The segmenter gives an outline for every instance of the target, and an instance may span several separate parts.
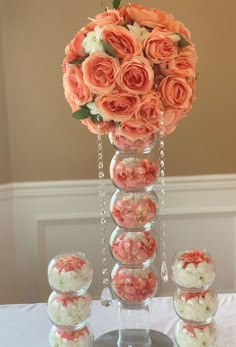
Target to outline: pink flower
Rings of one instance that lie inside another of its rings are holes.
[[[87,327],[84,327],[84,328],[77,330],[73,331],[69,331],[58,329],[56,329],[56,334],[58,334],[62,339],[66,341],[70,341],[77,342],[80,338],[80,337],[85,335],[89,335],[89,331]]]
[[[56,260],[54,265],[52,266],[55,268],[60,272],[65,271],[63,272],[74,271],[79,270],[86,262],[82,259],[78,257],[75,255],[69,255],[71,256],[66,256],[58,259]]]
[[[177,35],[173,34],[173,33],[162,30],[158,28],[155,28],[148,37],[144,40],[143,47],[145,51],[146,56],[151,63],[158,64],[167,61],[176,57],[178,52],[177,47],[178,49],[177,42]]]
[[[183,109],[189,109],[192,103],[193,93],[193,91],[186,78],[176,76],[172,75],[168,75],[161,81],[160,86],[160,93],[162,101],[164,105],[169,107]]]
[[[114,203],[111,211],[111,215],[113,218],[116,224],[127,229],[140,228],[149,223],[153,221],[156,215],[157,211],[157,202],[152,199],[151,197],[146,194],[144,195],[136,196],[132,194],[128,197],[124,196],[120,198]]]
[[[168,107],[165,108],[164,117],[164,133],[167,134],[167,135],[172,133],[175,129],[178,123],[184,116],[184,114],[182,110]]]
[[[95,101],[98,109],[99,109],[105,118],[111,120],[119,122],[129,120],[134,114],[136,109],[139,104],[140,100],[139,96],[135,95],[131,95],[130,93],[117,90],[109,94],[102,94],[97,97]]]
[[[120,72],[117,81],[118,85],[119,83],[120,88],[132,94],[142,95],[147,93],[152,88],[154,75],[152,68],[149,62],[146,58],[139,56],[130,59],[126,60],[125,59],[121,65]]]
[[[167,27],[168,30],[176,33],[180,33],[185,38],[188,40],[192,39],[191,38],[191,35],[189,31],[182,22],[174,20],[168,22],[166,27]]]
[[[173,21],[173,17],[170,15],[166,13],[155,8],[146,8],[140,5],[134,4],[129,4],[126,9],[126,11],[129,17],[133,22],[137,22],[138,23],[142,26],[146,26],[150,28],[154,28],[159,26],[162,27]]]
[[[115,291],[118,297],[125,301],[132,302],[142,302],[152,298],[155,294],[157,287],[157,278],[153,272],[154,271],[139,269],[141,270],[131,269],[127,269],[120,268],[113,274],[112,279],[112,284]]]
[[[181,74],[179,75],[183,76],[183,73],[190,76],[195,77],[195,68],[197,60],[197,55],[195,49],[191,46],[187,46],[187,47],[180,49],[178,54],[175,58],[170,60],[167,62],[161,64],[160,66],[161,72],[165,75],[176,75]]]
[[[108,24],[111,24],[122,25],[124,21],[123,20],[119,12],[115,9],[108,9],[107,11],[97,14],[94,19],[93,22],[96,26],[103,27]]]
[[[205,253],[199,250],[192,250],[194,251],[184,253],[180,256],[179,260],[183,260],[184,262],[183,268],[186,268],[188,264],[194,264],[195,267],[199,266],[197,265],[203,262],[209,263],[211,262],[211,258]]]
[[[85,50],[84,49],[82,45],[82,43],[84,39],[87,32],[87,30],[80,30],[75,36],[70,43],[66,46],[65,50],[66,56],[63,61],[62,68],[62,69],[65,74],[66,69],[66,65],[71,62],[71,61],[80,59],[82,57],[86,56]]]
[[[87,85],[85,85],[83,77],[83,73],[78,65],[71,64],[70,66],[69,63],[66,67],[64,76],[63,77],[63,83],[65,95],[67,101],[71,107],[73,112],[74,112],[80,108],[80,106],[92,100],[92,95],[90,90]]]
[[[148,151],[154,146],[156,139],[156,135],[152,134],[144,138],[144,140],[130,140],[124,136],[119,134],[119,127],[118,129],[114,128],[109,134],[110,140],[113,145],[120,150],[127,151],[143,152]]]
[[[92,92],[96,94],[105,93],[109,93],[113,90],[116,85],[116,80],[119,70],[119,63],[117,59],[112,57],[108,55],[103,52],[97,52],[92,54],[84,61],[82,65],[82,69],[84,76],[84,83],[89,87]]]
[[[97,134],[98,132],[98,126],[100,127],[99,129],[99,133],[102,134],[108,134],[115,126],[113,122],[109,121],[101,121],[97,123],[94,123],[91,119],[90,117],[87,118],[81,121],[81,123],[86,126],[88,127],[89,131],[95,134]]]
[[[153,91],[151,91],[141,97],[141,101],[136,111],[135,118],[140,121],[153,125],[156,129],[156,131],[159,131],[159,125],[160,113],[163,109],[163,107],[162,103],[160,99],[160,95],[157,93]]]
[[[158,176],[159,168],[156,162],[146,159],[129,158],[120,161],[116,160],[111,169],[111,176],[112,180],[116,186],[122,189],[128,190],[139,189],[143,189],[150,186],[154,184]]]
[[[141,41],[137,40],[133,34],[131,34],[129,30],[122,26],[119,26],[112,24],[108,25],[105,25],[102,30],[102,40],[112,46],[113,50],[118,58],[131,58],[134,56],[141,54],[142,50],[142,46]]]
[[[137,235],[137,238],[128,236],[131,233],[122,234],[112,243],[111,248],[112,253],[115,258],[123,264],[135,265],[143,263],[149,259],[153,257],[156,251],[156,242],[154,238],[150,236],[150,233],[145,231],[141,232],[132,232],[132,234]]]
[[[130,121],[120,123],[120,126],[117,131],[117,135],[126,137],[129,141],[144,140],[147,138],[149,139],[152,134],[156,132],[156,127],[155,127],[151,124],[146,123],[138,120],[134,118],[133,118],[129,120]]]

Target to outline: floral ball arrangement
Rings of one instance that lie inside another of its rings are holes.
[[[120,1],[113,1],[113,8],[98,14],[83,28],[78,31],[65,50],[66,55],[63,62],[63,84],[66,99],[72,109],[73,117],[79,119],[91,132],[105,134],[112,132],[116,134],[116,139],[120,139],[125,147],[127,141],[145,141],[160,132],[160,115],[163,114],[165,135],[172,133],[181,119],[183,119],[191,108],[194,98],[196,77],[195,68],[197,60],[197,54],[188,29],[171,15],[154,8],[148,8],[135,4],[130,4],[120,7]]]
[[[172,267],[172,276],[173,280],[178,286],[189,289],[207,289],[213,282],[215,278],[216,272],[214,263],[212,258],[207,251],[203,250],[190,250],[186,251],[181,251],[177,253],[175,259],[174,263]]]
[[[156,275],[154,271],[149,267],[137,268],[132,268],[120,267],[116,265],[115,266],[112,272],[112,286],[114,291],[122,302],[134,304],[132,303],[140,304],[149,302],[151,298],[155,295],[157,289],[158,283]]]
[[[209,289],[205,291],[197,292],[186,292],[178,289],[174,297],[174,307],[179,317],[186,321],[193,321],[199,324],[205,324],[211,322],[216,312],[218,305],[218,301],[217,296],[213,290]]]
[[[88,327],[86,326],[80,330],[70,331],[61,330],[53,326],[51,329],[49,336],[49,341],[50,347],[92,347],[93,344],[92,339],[92,335]]]
[[[48,278],[50,286],[58,293],[66,294],[82,293],[86,291],[89,287],[92,281],[93,273],[91,266],[84,254],[77,252],[79,253],[63,254],[59,255],[51,260],[48,267]]]
[[[91,311],[91,298],[88,293],[82,294],[84,295],[67,297],[56,293],[57,292],[52,292],[48,300],[48,315],[53,324],[60,329],[65,330],[75,330],[80,328],[85,325],[90,315]]]
[[[151,261],[155,254],[157,247],[156,240],[149,231],[141,231],[139,232],[125,232],[120,234],[116,237],[112,238],[111,243],[111,250],[112,254],[117,261],[123,264],[132,265],[136,265],[144,263],[148,261]]]
[[[209,347],[213,347],[217,346],[215,344],[217,337],[218,332],[217,331],[216,325],[214,321],[212,323],[205,325],[198,325],[194,326],[186,324],[185,322],[180,320],[177,325],[175,332],[175,339],[179,347],[202,347],[204,346]]]

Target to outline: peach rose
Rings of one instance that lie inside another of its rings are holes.
[[[152,28],[154,28],[158,26],[165,27],[171,21],[173,21],[173,16],[166,13],[155,8],[146,8],[140,5],[134,4],[129,4],[126,9],[128,16],[133,20],[131,21],[139,23],[142,26],[146,26]]]
[[[124,59],[125,57],[130,58],[141,53],[142,49],[142,46],[141,41],[137,40],[133,34],[123,26],[119,26],[112,24],[108,25],[105,25],[102,30],[101,36],[103,41],[111,45],[117,57]]]
[[[109,94],[103,94],[99,96],[95,100],[97,107],[106,118],[107,119],[119,122],[122,121],[126,121],[131,118],[134,114],[137,107],[139,105],[140,99],[137,95],[132,95],[127,92],[117,91],[114,92]]]
[[[184,114],[182,110],[170,108],[166,108],[164,114],[164,133],[168,135],[172,133],[175,129],[179,121],[183,118]]]
[[[154,75],[153,70],[149,62],[145,57],[138,56],[128,60],[124,60],[121,65],[120,72],[118,77],[117,82],[122,89],[129,92],[133,94],[146,94],[152,88]]]
[[[109,133],[109,131],[113,130],[114,126],[115,128],[114,122],[108,121],[101,121],[98,123],[94,123],[89,116],[88,118],[81,120],[81,123],[87,127],[89,131],[95,134],[98,134],[98,125],[100,126],[99,133],[103,135]]]
[[[63,85],[67,102],[69,103],[71,107],[73,112],[74,112],[79,109],[79,106],[84,104],[92,100],[92,96],[90,90],[85,84],[83,78],[83,74],[79,66],[77,65],[72,64],[68,64],[66,67],[65,73],[63,76]]]
[[[193,91],[192,89],[185,78],[171,75],[170,75],[166,77],[160,82],[160,91],[161,99],[164,105],[165,106],[169,106],[174,108],[185,109],[189,109],[192,102]]]
[[[139,106],[136,111],[135,118],[140,121],[145,122],[145,123],[154,125],[157,129],[158,132],[159,128],[159,124],[160,112],[163,108],[163,106],[161,102],[159,94],[153,91],[151,91],[141,97],[141,101]]]
[[[170,21],[167,25],[167,28],[168,30],[176,33],[180,33],[183,36],[188,40],[192,39],[191,38],[191,34],[189,30],[187,29],[183,23],[179,21],[173,20],[174,21]]]
[[[123,136],[131,141],[142,140],[148,137],[155,132],[156,129],[153,125],[142,122],[134,118],[131,118],[130,120],[126,122],[122,122],[116,133],[116,135]]]
[[[103,52],[95,52],[88,57],[82,64],[82,69],[84,76],[84,82],[91,90],[94,93],[100,94],[101,93],[108,93],[112,91],[116,85],[116,78],[118,74],[119,70],[119,63],[117,59],[108,55]]]
[[[172,59],[167,62],[160,64],[160,68],[162,73],[165,75],[171,75],[169,74],[176,75],[186,73],[186,75],[188,75],[194,77],[195,75],[195,68],[197,60],[197,54],[195,48],[192,46],[188,46],[179,50],[179,54],[173,59]]]
[[[149,60],[150,61],[155,64],[158,64],[162,62],[167,61],[176,57],[178,53],[178,49],[177,42],[179,38],[178,36],[170,32],[165,31],[158,29],[160,28],[155,28],[148,37],[144,40],[143,45],[146,55]]]
[[[62,68],[63,72],[65,73],[66,68],[66,64],[70,63],[71,61],[79,59],[82,57],[86,56],[86,53],[83,47],[82,48],[82,43],[85,37],[85,35],[87,31],[85,30],[80,30],[75,36],[70,43],[66,46],[65,50],[66,56],[63,61]]]
[[[100,13],[96,15],[94,20],[93,21],[96,25],[97,26],[102,27],[108,24],[113,24],[122,25],[124,22],[122,17],[121,17],[119,12],[115,9],[108,9],[107,11]]]

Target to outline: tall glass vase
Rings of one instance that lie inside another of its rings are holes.
[[[126,138],[116,135],[116,133],[110,133],[110,140],[116,150],[115,154],[110,165],[110,177],[116,189],[110,201],[110,214],[116,226],[110,238],[110,250],[113,257],[116,262],[111,274],[111,280],[112,288],[119,301],[118,308],[118,327],[119,331],[117,345],[119,347],[149,347],[153,345],[150,336],[150,317],[148,304],[156,292],[158,284],[157,274],[153,263],[156,255],[157,247],[157,239],[155,223],[158,212],[158,199],[153,187],[158,178],[159,170],[158,159],[152,151],[156,139],[153,135],[147,140],[130,141]]]

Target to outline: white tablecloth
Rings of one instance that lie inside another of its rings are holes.
[[[48,347],[48,335],[52,325],[47,316],[46,304],[40,303],[38,304],[4,305],[0,306],[0,347]],[[217,347],[236,347],[236,294],[219,295],[219,307],[215,319],[219,329],[219,337]],[[160,331],[164,333],[173,339],[174,328],[177,318],[173,308],[172,298],[161,297],[153,299],[150,306],[151,316],[151,328]],[[90,324],[92,328],[95,338],[106,332],[117,329],[117,318],[116,311],[117,305],[115,300],[111,307],[107,308],[103,308],[99,301],[94,301],[93,306],[92,315],[90,319]]]

